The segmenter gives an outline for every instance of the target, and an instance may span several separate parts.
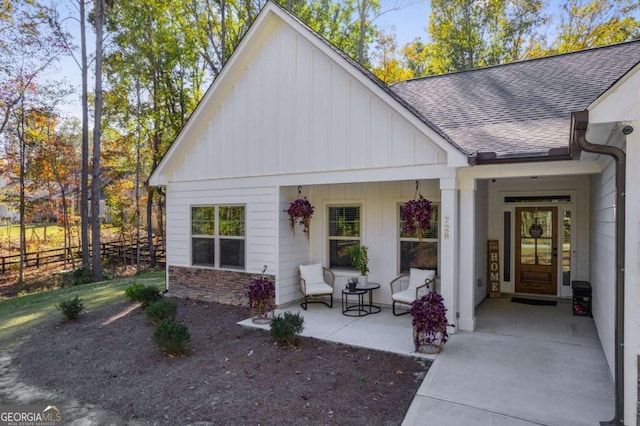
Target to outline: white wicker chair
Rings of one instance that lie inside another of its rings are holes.
[[[304,297],[304,301],[300,305],[306,311],[309,303],[321,303],[332,309],[333,304],[333,298],[335,278],[335,274],[329,269],[324,267],[320,264],[315,264],[311,265],[301,265],[298,270],[299,280],[299,288]]]
[[[426,270],[411,268],[410,273],[404,273],[395,278],[390,282],[393,314],[397,316],[408,314],[409,310],[400,313],[396,313],[396,304],[410,306],[413,301],[435,290],[436,270]],[[404,290],[403,287],[407,281],[409,286]]]

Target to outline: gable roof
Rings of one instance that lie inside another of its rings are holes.
[[[585,110],[622,77],[640,62],[640,40],[614,45],[490,67],[408,80],[394,84],[390,87],[424,116],[428,118],[470,156],[480,153],[494,153],[497,159],[540,157],[550,156],[549,149],[565,153],[568,146],[571,116],[572,112]]]
[[[417,128],[439,147],[447,153],[448,165],[452,167],[466,166],[468,162],[464,152],[445,133],[423,116],[402,98],[371,73],[310,28],[281,6],[268,0],[260,13],[243,38],[237,48],[208,89],[187,122],[149,178],[149,184],[153,186],[165,185],[173,167],[182,160],[193,143],[195,134],[202,129],[208,116],[225,93],[255,53],[262,39],[269,36],[274,29],[282,22],[288,25],[337,63],[346,71],[385,102],[390,107]]]

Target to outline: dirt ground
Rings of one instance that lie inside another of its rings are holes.
[[[276,344],[268,332],[239,326],[236,322],[247,317],[247,308],[179,299],[174,299],[178,306],[178,319],[187,325],[191,334],[190,356],[167,357],[151,340],[153,328],[140,308],[126,301],[100,310],[84,313],[78,322],[58,322],[45,325],[11,353],[1,372],[12,379],[0,384],[0,403],[26,403],[25,394],[32,395],[28,403],[57,404],[66,420],[77,423],[89,419],[88,424],[115,424],[164,425],[207,424],[262,425],[274,424],[321,425],[399,425],[430,365],[427,360],[372,350],[366,350],[305,337],[298,338],[297,347],[284,347]]]

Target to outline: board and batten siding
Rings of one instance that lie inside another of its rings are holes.
[[[310,264],[309,251],[309,247],[310,241],[304,233],[301,225],[296,224],[295,229],[295,234],[291,232],[289,224],[289,216],[284,212],[288,208],[291,202],[297,198],[297,188],[291,187],[284,187],[280,189],[278,213],[280,211],[278,224],[279,244],[279,263],[278,280],[276,294],[276,305],[285,304],[299,299],[303,296],[299,289],[298,271],[299,265]],[[314,214],[312,220],[312,224],[317,218],[316,207],[314,207]],[[303,195],[307,195],[308,189]]]
[[[277,188],[273,187],[217,188],[209,182],[174,182],[167,186],[166,208],[167,232],[166,238],[167,244],[167,264],[174,266],[191,267],[191,207],[196,206],[237,204],[246,206],[245,214],[246,226],[246,262],[245,272],[262,272],[263,264],[268,266],[267,273],[275,274],[277,265],[278,221],[276,209],[277,205]]]
[[[252,49],[252,57],[245,60],[241,71],[227,78],[215,99],[207,105],[207,112],[198,118],[208,120],[193,127],[196,131],[189,135],[191,145],[170,175],[169,181],[184,181],[363,169],[396,168],[405,166],[446,164],[447,153],[343,67],[290,26],[280,22],[275,29],[259,39],[263,44]]]
[[[329,205],[361,205],[361,242],[369,247],[370,266],[369,281],[380,283],[381,289],[373,292],[374,303],[391,304],[391,298],[389,282],[399,274],[398,206],[415,196],[415,181],[396,181],[305,186],[302,192],[315,208],[311,226],[311,237],[308,242],[301,227],[297,226],[295,236],[290,232],[286,213],[282,215],[280,222],[280,248],[279,257],[280,273],[279,277],[280,295],[279,303],[284,304],[299,299],[297,269],[300,264],[321,263],[325,266],[329,267],[328,246],[328,221],[327,214]],[[426,198],[438,203],[440,199],[439,184],[438,180],[422,180],[420,184],[420,193]],[[345,287],[348,277],[360,275],[355,271],[333,269],[336,276],[334,298],[340,301],[341,289]],[[296,188],[281,188],[281,210],[287,209],[289,203],[297,197]]]

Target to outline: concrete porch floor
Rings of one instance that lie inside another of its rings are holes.
[[[305,329],[302,335],[358,346],[433,359],[434,362],[406,414],[403,425],[545,425],[598,425],[600,421],[611,420],[614,414],[614,388],[592,318],[572,316],[571,301],[559,300],[557,306],[540,306],[511,303],[511,295],[495,299],[486,299],[476,309],[476,332],[459,332],[452,336],[438,356],[417,354],[413,350],[410,315],[394,317],[390,308],[384,307],[381,313],[358,318],[342,316],[339,300],[335,301],[333,309],[315,303],[305,312],[296,304],[276,311],[301,312],[305,319]],[[244,320],[241,325],[256,326],[249,320]],[[268,330],[267,325],[257,326]]]

